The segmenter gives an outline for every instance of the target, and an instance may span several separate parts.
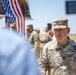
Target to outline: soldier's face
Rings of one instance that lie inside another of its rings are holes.
[[[66,39],[68,34],[69,34],[70,30],[70,28],[66,27],[68,28],[64,28],[54,29],[54,33],[57,40],[65,40]]]
[[[26,30],[29,32],[32,32],[33,30],[33,28],[31,26],[30,28]]]

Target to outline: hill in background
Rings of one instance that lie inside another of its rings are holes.
[[[76,34],[69,34],[69,37],[74,40],[76,41]]]

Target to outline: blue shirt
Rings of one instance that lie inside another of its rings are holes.
[[[36,58],[29,45],[25,39],[17,33],[13,31],[11,31],[8,29],[3,29],[1,30],[0,31],[0,75],[40,75],[38,68],[38,64]]]
[[[31,33],[27,31],[27,37],[29,38]]]

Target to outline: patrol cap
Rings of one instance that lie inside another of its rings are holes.
[[[53,21],[53,28],[56,29],[60,28],[64,28],[68,27],[68,19],[67,19],[61,18],[63,19],[58,19]]]
[[[33,25],[31,24],[29,25],[27,25],[26,29],[33,28]]]

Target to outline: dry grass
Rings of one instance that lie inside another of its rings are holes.
[[[76,41],[76,34],[69,34],[70,38]]]

